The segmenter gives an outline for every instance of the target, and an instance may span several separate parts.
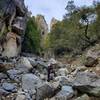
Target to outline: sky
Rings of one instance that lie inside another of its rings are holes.
[[[28,8],[30,12],[31,11],[33,16],[37,16],[35,15],[40,14],[44,15],[45,18],[48,24],[50,24],[50,22],[53,17],[59,20],[62,20],[64,14],[66,13],[65,8],[67,4],[68,0],[25,0],[25,4]],[[88,6],[92,5],[93,1],[94,0],[74,0],[75,4],[75,5],[80,6],[84,6],[84,5]],[[99,1],[100,1],[100,0],[97,0]]]

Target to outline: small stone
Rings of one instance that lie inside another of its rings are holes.
[[[7,75],[3,73],[0,73],[0,80],[8,78],[7,77]]]
[[[36,66],[38,65],[36,64],[38,64],[36,60],[31,58],[28,58],[28,59],[33,67]]]
[[[13,69],[9,70],[8,69],[7,73],[10,79],[17,81],[19,81],[21,78],[21,74],[23,73],[19,70]]]
[[[3,83],[2,88],[3,86],[3,89],[9,92],[15,92],[16,91],[16,87],[15,84],[9,83]]]
[[[10,63],[6,62],[8,63],[4,62],[0,62],[0,72],[5,72],[10,69],[14,68],[14,64],[12,63]]]
[[[9,92],[1,88],[0,89],[0,96],[5,96],[9,94]]]
[[[62,76],[66,76],[69,72],[68,72],[67,68],[60,68],[58,71],[58,75]]]
[[[74,95],[74,91],[73,91],[72,87],[68,86],[63,86],[62,89],[55,97],[56,100],[67,100],[71,99]]]
[[[16,100],[25,100],[26,98],[26,96],[21,94],[17,96]]]
[[[43,80],[46,80],[47,78],[47,76],[43,74],[40,74],[40,78]]]
[[[55,78],[56,79],[54,80],[59,82],[61,86],[68,85],[69,81],[67,77],[65,76],[59,76]]]
[[[76,100],[90,100],[89,96],[86,94],[82,95],[82,96],[75,99]]]
[[[96,67],[96,66],[98,63],[98,59],[96,58],[91,57],[87,57],[85,61],[84,60],[84,65],[87,67]]]
[[[21,57],[18,63],[17,65],[16,63],[16,69],[17,69],[24,73],[30,72],[33,68],[33,67],[27,57]]]
[[[25,68],[32,69],[33,68],[30,62],[27,57],[22,57],[20,61],[21,61],[22,66],[27,67]]]

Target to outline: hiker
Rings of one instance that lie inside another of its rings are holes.
[[[54,67],[56,63],[55,61],[51,61],[51,59],[48,65],[47,72],[47,80],[49,83],[51,79],[52,81],[53,77],[54,79],[55,73]]]

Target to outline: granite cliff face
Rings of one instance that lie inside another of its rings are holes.
[[[41,43],[40,44],[43,49],[44,49],[45,45],[45,40],[48,34],[48,25],[44,17],[45,16],[39,15],[37,15],[35,19],[38,27],[38,30],[40,30],[41,39]]]
[[[41,36],[45,36],[48,32],[48,25],[44,17],[45,16],[39,15],[37,15],[36,18],[36,22],[38,26],[38,28],[41,32]]]
[[[18,55],[20,53],[21,49],[21,43],[23,40],[25,32],[26,25],[27,19],[27,12],[28,12],[25,6],[24,1],[25,0],[0,0],[0,33],[4,35],[2,35],[0,41],[1,47],[0,45],[1,49],[1,55],[5,57],[14,57]]]

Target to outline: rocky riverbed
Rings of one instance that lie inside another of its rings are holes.
[[[0,100],[100,100],[100,76],[94,71],[92,71],[86,67],[81,65],[77,66],[69,64],[62,64],[62,63],[55,60],[53,58],[49,60],[46,60],[42,58],[35,56],[21,56],[16,58],[6,59],[0,60]],[[56,62],[53,68],[55,71],[55,75],[51,75],[52,77],[52,78],[49,83],[48,81],[47,83],[47,77],[48,71],[47,73],[48,64],[54,61]]]

